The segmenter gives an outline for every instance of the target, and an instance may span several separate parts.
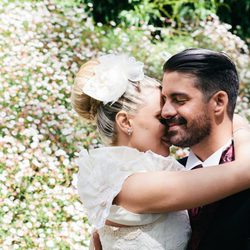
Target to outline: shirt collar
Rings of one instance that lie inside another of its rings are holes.
[[[232,140],[231,138],[228,142],[211,155],[204,161],[202,162],[191,150],[188,157],[186,165],[186,169],[190,170],[191,169],[200,164],[204,167],[216,165],[218,165],[220,161],[221,156],[224,150],[230,146],[232,142]]]

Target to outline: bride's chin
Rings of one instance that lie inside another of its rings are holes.
[[[170,153],[169,150],[168,152],[162,153],[161,156],[166,157],[168,157]]]
[[[164,147],[159,154],[165,157],[169,156],[170,152],[170,149],[169,144],[168,146],[165,142],[163,145],[165,145],[162,147]]]
[[[161,139],[161,141],[164,146],[164,147],[168,148],[168,151],[171,145],[170,142],[163,139]]]

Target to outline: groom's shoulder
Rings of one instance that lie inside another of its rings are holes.
[[[183,157],[185,158],[178,159],[178,162],[184,166],[186,165],[188,157]]]

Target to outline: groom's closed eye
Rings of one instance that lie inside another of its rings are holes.
[[[185,104],[185,102],[186,102],[191,98],[184,93],[174,93],[172,94],[170,99],[172,103],[175,103],[179,105]],[[166,96],[162,95],[162,100],[163,98],[164,104],[166,102],[167,98]]]
[[[181,105],[188,101],[188,98],[185,96],[181,95],[177,95],[173,97],[173,102],[174,102]]]

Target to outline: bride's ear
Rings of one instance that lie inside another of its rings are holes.
[[[120,131],[128,135],[131,135],[132,131],[131,121],[131,117],[129,115],[126,111],[119,111],[116,115],[116,124],[118,131]]]

